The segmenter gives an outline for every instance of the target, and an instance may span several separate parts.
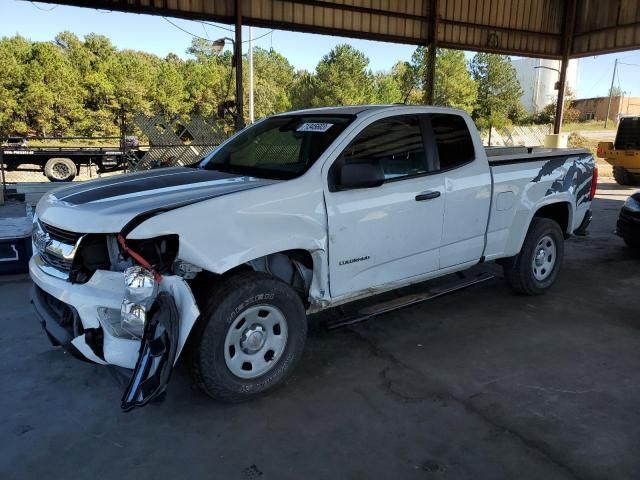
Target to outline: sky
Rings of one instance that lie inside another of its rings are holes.
[[[114,12],[92,9],[62,6],[17,0],[0,0],[1,21],[0,26],[0,37],[18,34],[35,41],[51,41],[59,32],[68,30],[81,37],[92,32],[105,35],[119,48],[141,50],[164,57],[170,52],[186,58],[186,51],[194,35],[214,40],[224,36],[232,36],[233,26],[220,24],[221,28],[181,19],[169,19],[174,25],[162,17]],[[374,71],[389,70],[398,61],[410,59],[415,46],[285,31],[253,28],[254,45],[267,49],[272,48],[285,56],[296,69],[314,70],[319,60],[335,46],[341,43],[349,43],[366,54],[370,61],[370,68]],[[577,98],[584,98],[608,95],[612,77],[615,58],[621,62],[615,82],[627,95],[640,96],[640,50],[580,59]],[[243,39],[248,39],[248,27],[243,29]],[[467,51],[467,59],[474,54]],[[248,47],[245,41],[244,50]]]

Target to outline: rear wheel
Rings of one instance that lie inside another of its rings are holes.
[[[46,163],[44,169],[44,174],[49,180],[53,182],[72,181],[77,174],[77,169],[75,163],[68,158],[51,158]]]
[[[629,186],[635,184],[635,180],[632,174],[630,174],[624,167],[616,166],[613,169],[613,176],[615,180],[619,185]]]
[[[305,310],[299,295],[287,284],[266,274],[254,272],[245,272],[228,278],[211,292],[209,303],[203,310],[200,323],[195,333],[192,355],[192,371],[196,384],[206,393],[216,399],[231,402],[248,400],[273,388],[282,382],[292,370],[302,355],[307,331],[307,322]]]
[[[507,259],[503,263],[505,278],[510,286],[517,292],[529,295],[540,295],[550,288],[556,279],[562,262],[564,251],[564,238],[563,233],[558,223],[553,220],[545,218],[534,218],[527,234],[521,251],[517,256]]]

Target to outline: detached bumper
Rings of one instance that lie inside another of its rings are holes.
[[[78,328],[80,321],[76,311],[60,302],[59,309],[56,309],[48,295],[34,283],[31,290],[31,302],[49,339],[54,346],[61,346],[76,358],[87,361],[88,359],[80,353],[72,343],[73,338],[80,335],[74,335],[74,330]]]
[[[49,275],[39,268],[33,257],[29,264],[31,277],[35,285],[32,292],[33,305],[52,343],[63,347],[75,356],[101,364],[109,364],[133,370],[136,366],[141,348],[141,340],[121,336],[105,312],[110,312],[119,323],[119,314],[124,295],[123,273],[100,270],[96,271],[88,282],[83,284],[75,284]],[[159,291],[165,292],[172,297],[176,305],[179,324],[175,360],[178,357],[199,314],[197,305],[189,287],[180,276],[164,276]]]

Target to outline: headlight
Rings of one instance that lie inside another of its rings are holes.
[[[640,203],[637,199],[632,196],[628,197],[624,204],[624,208],[632,212],[636,213],[640,213]]]
[[[131,334],[139,338],[143,335],[146,318],[146,312],[156,298],[158,289],[158,285],[152,272],[140,266],[136,266],[126,269],[124,273],[125,287],[125,297],[121,307],[121,327]]]

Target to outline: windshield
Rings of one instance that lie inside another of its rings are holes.
[[[277,116],[266,119],[243,131],[218,148],[200,163],[200,168],[260,177],[280,179],[290,179],[301,175],[310,168],[313,164],[342,131],[351,123],[354,117],[345,115],[319,115],[299,115]]]

